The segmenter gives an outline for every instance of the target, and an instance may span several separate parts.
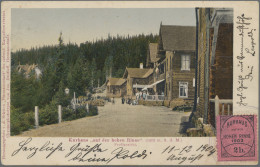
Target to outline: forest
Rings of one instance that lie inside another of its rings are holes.
[[[73,92],[76,92],[76,96],[86,96],[86,92],[91,92],[93,88],[103,85],[108,77],[122,77],[126,67],[139,67],[140,62],[141,63],[145,64],[149,42],[153,43],[158,41],[158,35],[146,35],[142,34],[134,36],[121,36],[111,37],[109,34],[106,39],[102,39],[90,42],[88,41],[79,45],[71,43],[64,44],[62,33],[57,37],[58,41],[56,45],[38,47],[34,47],[28,50],[24,49],[16,51],[11,53],[11,63],[12,67],[11,74],[11,112],[15,112],[16,118],[13,117],[13,121],[18,125],[13,125],[14,126],[26,126],[18,124],[16,119],[24,116],[18,114],[28,114],[33,113],[34,106],[38,106],[47,112],[48,108],[52,109],[51,105],[57,105],[68,106],[73,96]],[[19,65],[27,65],[37,64],[42,73],[40,77],[36,77],[35,72],[31,72],[29,76],[26,77],[24,73],[18,72],[17,67]],[[70,88],[70,94],[65,96],[65,88]],[[30,125],[34,121],[29,118]],[[12,129],[12,113],[11,115],[11,129]]]

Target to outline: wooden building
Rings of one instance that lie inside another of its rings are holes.
[[[155,68],[159,60],[158,56],[157,58],[157,53],[158,43],[149,43],[148,51],[147,53],[146,68]]]
[[[196,28],[191,26],[182,26],[162,25],[161,23],[159,34],[158,52],[157,57],[164,61],[160,63],[163,64],[165,76],[165,100],[171,100],[175,99],[180,98],[193,102],[194,97],[195,85],[195,64]]]
[[[126,67],[123,77],[127,82],[126,86],[127,94],[128,97],[132,97],[135,96],[136,91],[140,91],[148,85],[152,84],[153,82],[153,69],[143,69],[142,67],[138,68],[128,68]]]
[[[107,97],[122,97],[126,95],[126,79],[120,78],[109,78],[107,81],[107,89],[106,91]]]
[[[159,95],[163,95],[164,93],[165,85],[165,81],[164,62],[162,58],[157,57],[158,49],[158,43],[149,43],[149,45],[147,53],[148,53],[147,55],[146,68],[153,68],[153,75],[154,81],[153,79],[153,84],[149,85],[148,88],[152,88],[154,93],[155,94]]]
[[[217,95],[219,99],[224,99],[228,100],[232,99],[233,93],[233,10],[231,9],[196,8],[197,18],[197,49],[198,47],[197,56],[197,62],[196,85],[196,92],[195,101],[198,103],[194,106],[194,110],[196,117],[202,117],[204,123],[210,123],[215,127],[215,112],[219,113],[219,111],[215,111],[214,99],[215,99]],[[226,108],[226,104],[222,106]],[[229,109],[231,110],[232,105]]]

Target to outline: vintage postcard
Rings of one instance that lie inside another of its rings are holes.
[[[2,1],[1,6],[1,163],[5,165],[186,165],[254,165],[258,164],[259,78],[259,3],[255,1],[246,2],[240,1],[186,1],[182,2],[176,1],[74,1]]]

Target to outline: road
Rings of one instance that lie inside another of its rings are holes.
[[[116,99],[116,104],[107,103],[104,107],[98,107],[99,111],[99,115],[91,117],[87,117],[76,120],[63,122],[59,124],[48,125],[41,127],[37,129],[33,129],[22,133],[18,136],[45,137],[116,137],[176,137],[185,135],[183,133],[187,125],[188,118],[191,112],[184,112],[172,111],[171,109],[161,106],[156,107],[150,106],[121,104],[120,99]]]

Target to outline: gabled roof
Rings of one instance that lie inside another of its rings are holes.
[[[196,50],[196,27],[192,26],[184,26],[166,25],[161,25],[160,29],[160,33],[162,40],[163,50],[170,51],[174,51],[178,50],[182,51],[189,50]]]
[[[160,59],[156,57],[157,53],[158,43],[150,43],[149,46],[149,51],[150,59],[151,63],[154,63],[158,61]]]
[[[16,68],[19,72],[24,71],[26,75],[27,73],[28,75],[31,71],[35,70],[36,66],[37,67],[39,66],[36,64],[28,65],[30,64],[21,65],[19,64]]]
[[[146,78],[150,76],[152,73],[153,75],[153,69],[148,69],[132,68],[127,68],[126,66],[125,74],[124,72],[123,78],[126,78],[128,74],[129,75],[130,75],[131,78]]]
[[[110,84],[111,85],[115,85],[120,86],[126,82],[126,79],[120,78],[109,78],[108,81]]]

